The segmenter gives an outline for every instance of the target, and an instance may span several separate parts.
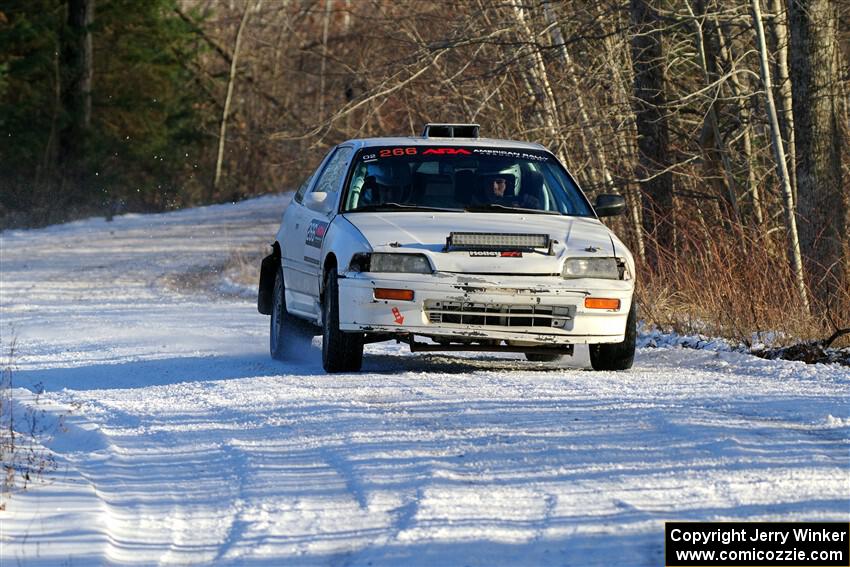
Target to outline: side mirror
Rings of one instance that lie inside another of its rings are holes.
[[[600,217],[616,216],[625,213],[626,205],[625,200],[622,196],[614,194],[602,194],[597,197],[596,202],[594,207],[596,214]]]
[[[332,206],[332,199],[329,198],[329,194],[325,192],[312,192],[305,195],[304,200],[304,205],[309,209],[326,215],[330,210]]]

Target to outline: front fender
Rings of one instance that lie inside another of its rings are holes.
[[[634,257],[633,255],[621,240],[612,232],[611,235],[612,243],[614,247],[614,252],[615,256],[624,259],[628,270],[633,280],[636,280],[637,275]]]
[[[327,256],[332,253],[337,261],[337,267],[340,274],[347,272],[351,259],[355,253],[372,252],[372,247],[363,234],[349,221],[342,215],[337,215],[331,223],[327,234],[322,245],[322,266],[326,265]],[[323,285],[322,279],[324,274],[320,274],[320,290]]]

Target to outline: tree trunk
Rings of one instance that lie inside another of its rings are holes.
[[[719,21],[715,13],[715,29],[717,33],[719,51],[722,61],[727,65],[730,75],[729,87],[737,105],[738,116],[742,124],[742,138],[744,159],[747,167],[747,193],[750,197],[753,216],[757,226],[762,226],[764,219],[762,200],[755,174],[751,135],[752,125],[751,125],[749,104],[744,94],[750,90],[741,84],[731,51],[731,47],[727,42],[724,31],[719,24]]]
[[[713,150],[718,154],[721,163],[716,167],[721,170],[726,183],[725,198],[734,218],[736,224],[740,223],[740,216],[737,201],[736,183],[730,157],[724,140],[720,131],[717,110],[717,90],[712,95],[713,100],[710,104],[706,118],[707,125],[710,129],[714,144]],[[707,41],[707,36],[704,32],[704,23],[706,19],[706,9],[703,0],[697,0],[697,6],[700,14],[699,19],[695,14],[689,2],[686,5],[695,25],[695,34],[696,44],[706,86],[711,85],[716,79],[716,50],[708,49],[706,44],[714,45]],[[716,158],[709,150],[709,161],[716,162]]]
[[[789,7],[791,30],[791,67],[794,78],[793,89],[794,122],[796,127],[798,156],[797,171],[801,242],[807,270],[812,279],[813,291],[819,299],[826,301],[844,280],[843,240],[847,237],[845,197],[842,193],[840,153],[841,139],[839,131],[839,102],[840,90],[838,62],[837,28],[838,22],[836,6],[829,0],[792,0]]]
[[[771,134],[777,171],[782,187],[786,225],[788,235],[792,269],[800,298],[805,310],[809,311],[809,304],[802,263],[793,198],[783,144],[773,97],[767,50],[759,0],[751,0],[754,24],[756,29],[760,62],[760,66],[771,130]]]
[[[65,122],[59,133],[59,148],[58,157],[60,170],[70,201],[74,202],[84,198],[85,182],[84,160],[86,139],[91,120],[91,98],[93,71],[91,28],[94,14],[94,0],[67,0],[67,21],[61,36],[60,71],[61,80],[60,89],[62,106],[65,116]]]
[[[670,162],[668,143],[668,132],[664,86],[665,80],[665,65],[659,16],[646,0],[631,0],[632,30],[632,63],[634,71],[635,113],[639,154],[636,174],[643,191],[643,224],[650,241],[646,247],[647,262],[653,267],[657,267],[662,251],[670,251],[674,245],[673,202],[672,174],[668,171]]]
[[[320,65],[320,83],[318,101],[318,118],[319,123],[324,122],[325,114],[325,95],[326,73],[326,67],[328,56],[328,41],[329,27],[332,9],[332,0],[326,0],[324,9],[322,35],[322,57]]]
[[[604,151],[598,138],[594,133],[594,122],[590,119],[582,92],[582,88],[577,78],[577,69],[573,63],[566,45],[557,17],[549,2],[543,4],[544,12],[552,44],[556,48],[574,95],[577,110],[582,121],[579,130],[579,135],[591,165],[596,158],[599,162],[602,179],[602,192],[613,190],[614,186],[613,179],[609,169]],[[595,185],[599,183],[595,168],[590,167],[594,178],[594,191],[598,189]]]
[[[612,130],[612,136],[616,141],[617,159],[614,163],[620,164],[614,171],[620,181],[629,212],[629,225],[641,263],[646,263],[646,257],[642,217],[640,189],[634,183],[636,156],[635,148],[631,141],[637,139],[634,112],[630,109],[633,80],[630,63],[631,59],[627,42],[623,42],[624,49],[615,43],[615,38],[622,26],[620,11],[609,18],[600,2],[595,9],[601,20],[605,22],[603,43],[611,81],[614,86],[612,97],[615,105],[621,111]]]
[[[555,152],[563,162],[565,156],[564,149],[560,134],[560,123],[554,96],[543,59],[538,47],[530,44],[535,43],[534,35],[526,20],[525,11],[520,0],[516,0],[512,4],[514,18],[521,36],[521,41],[529,44],[528,49],[530,53],[525,75],[535,99],[542,108],[542,120],[547,144],[555,144]]]
[[[776,43],[776,62],[779,98],[779,120],[787,150],[787,154],[790,179],[795,205],[797,198],[796,165],[796,145],[793,116],[792,82],[789,75],[788,58],[788,47],[787,16],[783,0],[770,0],[773,14],[770,27]]]
[[[220,123],[220,131],[215,173],[211,194],[208,196],[208,200],[212,200],[219,187],[221,175],[226,137],[227,120],[229,114],[234,90],[237,71],[237,67],[243,32],[251,10],[250,4],[245,9],[240,20],[235,39],[231,61],[227,90]]]

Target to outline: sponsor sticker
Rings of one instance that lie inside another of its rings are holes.
[[[470,251],[469,254],[472,257],[517,257],[519,258],[524,257],[522,251],[513,250],[507,251],[498,251],[478,250],[476,251]]]
[[[472,152],[466,149],[462,148],[429,148],[424,151],[422,155],[472,155]]]
[[[380,159],[398,157],[407,157],[420,155],[427,156],[472,156],[474,150],[465,148],[439,147],[428,147],[424,149],[416,147],[387,147],[383,148],[374,148],[362,154],[360,159],[365,162],[371,162]]]
[[[549,159],[544,153],[531,153],[526,151],[514,150],[507,150],[491,148],[474,148],[474,153],[478,155],[504,157],[516,158],[543,162]]]
[[[398,147],[396,148],[387,148],[379,150],[379,156],[383,158],[384,157],[398,157],[408,155],[416,155],[418,150],[414,147]]]
[[[309,246],[317,248],[321,248],[322,243],[330,223],[314,219],[311,222],[307,230],[305,243]]]
[[[546,152],[540,151],[475,147],[423,147],[406,146],[402,147],[381,147],[371,148],[360,154],[360,159],[365,162],[371,162],[379,159],[416,156],[479,156],[520,159],[541,162],[549,161],[550,157]]]

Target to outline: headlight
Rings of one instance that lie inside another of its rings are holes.
[[[362,253],[353,256],[350,266],[351,271],[370,272],[420,273],[433,273],[433,270],[427,258],[421,254],[383,253]]]
[[[562,272],[562,276],[566,279],[581,278],[589,278],[612,279],[618,280],[623,278],[621,271],[616,258],[609,257],[607,258],[568,258],[565,262]]]

